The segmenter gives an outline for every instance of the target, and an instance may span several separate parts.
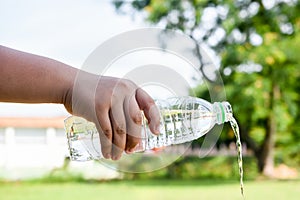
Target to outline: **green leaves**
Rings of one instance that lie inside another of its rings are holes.
[[[299,126],[300,122],[300,55],[300,2],[291,0],[285,1],[275,1],[274,5],[268,4],[269,1],[262,1],[252,0],[242,1],[220,0],[152,0],[145,5],[139,6],[133,3],[133,9],[146,11],[150,22],[154,24],[164,23],[166,28],[179,29],[188,34],[200,43],[205,43],[218,53],[222,60],[220,69],[225,87],[228,101],[232,104],[235,115],[245,135],[249,134],[252,139],[258,144],[263,144],[266,139],[267,126],[269,119],[275,117],[277,134],[281,134],[277,141],[282,152],[286,149],[294,149],[286,153],[290,155],[299,147],[299,143],[292,141],[296,138],[300,139],[300,130]],[[209,93],[200,87],[196,89],[196,94],[202,98],[209,99]],[[216,35],[216,30],[220,28],[225,31],[224,39],[217,40],[220,35]],[[203,35],[200,36],[196,34],[200,29]]]

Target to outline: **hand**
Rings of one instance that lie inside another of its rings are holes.
[[[131,153],[139,142],[141,137],[141,126],[143,118],[141,111],[142,109],[148,121],[150,130],[155,134],[159,134],[159,112],[152,98],[143,90],[131,81],[117,78],[102,76],[98,76],[84,72],[80,72],[73,87],[69,91],[65,102],[65,106],[70,113],[83,117],[90,121],[94,122],[100,134],[101,150],[104,158],[108,159],[119,160],[124,150],[128,153]]]
[[[94,122],[100,134],[101,145],[102,153],[105,158],[111,158],[115,160],[120,158],[124,150],[128,153],[132,152],[135,147],[139,142],[140,138],[142,118],[141,113],[142,109],[148,121],[150,129],[153,133],[158,134],[159,118],[159,112],[150,96],[131,81],[127,80],[95,75],[79,70],[55,60],[11,49],[0,45],[0,69],[1,73],[0,84],[0,101],[7,102],[30,103],[63,103],[68,111],[72,114],[83,117],[90,121]]]

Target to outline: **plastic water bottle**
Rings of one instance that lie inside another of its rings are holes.
[[[157,136],[151,133],[145,117],[143,117],[142,129],[140,142],[135,149],[136,152],[146,151],[156,148],[184,143],[194,140],[206,134],[213,128],[215,124],[220,124],[232,120],[232,110],[230,104],[227,102],[216,102],[212,104],[205,100],[193,97],[176,97],[163,100],[157,100],[155,102],[159,109],[160,113],[160,134]],[[79,161],[96,160],[103,158],[101,151],[99,134],[94,124],[80,117],[72,116],[65,119],[65,125],[70,153],[71,160]]]

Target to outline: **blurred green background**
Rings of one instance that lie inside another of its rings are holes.
[[[218,81],[206,74],[205,63],[202,63],[199,69],[206,80],[209,89],[217,91],[224,86],[226,91],[226,97],[233,106],[235,115],[240,127],[242,141],[244,142],[251,153],[250,159],[256,166],[251,166],[250,175],[254,172],[265,177],[274,178],[280,178],[279,168],[292,175],[300,167],[300,147],[299,110],[300,100],[299,96],[300,60],[298,53],[300,49],[300,16],[299,12],[300,6],[299,1],[286,1],[274,0],[267,1],[247,0],[243,1],[209,0],[189,0],[185,1],[177,0],[162,1],[158,0],[131,1],[131,9],[129,13],[128,4],[121,1],[114,1],[117,11],[124,14],[145,12],[145,20],[151,24],[159,25],[167,29],[178,30],[188,35],[194,40],[196,45],[195,54],[201,62],[203,55],[197,50],[201,45],[205,45],[214,51],[221,61],[220,72],[223,82]],[[236,140],[230,128],[225,127],[216,146],[228,146]],[[210,95],[207,86],[200,85],[192,91],[199,97],[209,99]],[[192,147],[202,147],[203,137],[192,143]],[[183,159],[182,163],[188,168],[191,164],[189,159]],[[227,170],[221,170],[220,176],[226,177]],[[183,170],[178,170],[180,176],[176,173],[181,178],[185,176]],[[193,174],[192,166],[187,172]],[[229,161],[224,159],[221,165]],[[126,6],[127,12],[122,10]]]
[[[82,199],[122,199],[126,200],[135,199],[139,199],[152,200],[150,199],[166,200],[177,199],[175,200],[190,199],[194,200],[199,199],[215,199],[234,200],[243,199],[237,190],[238,190],[238,186],[235,182],[213,181],[207,181],[178,180],[174,181],[160,180],[134,181],[123,181],[125,180],[117,182],[86,183],[23,183],[16,183],[0,184],[0,189],[1,199],[10,200],[17,200],[26,199],[35,200],[42,199],[49,200],[54,198],[58,200],[69,199],[73,199],[77,200]],[[245,199],[272,199],[276,200],[287,199],[294,200],[299,199],[299,191],[300,181],[257,181],[255,182],[246,182],[246,188]]]
[[[300,65],[298,53],[300,49],[300,17],[299,12],[300,6],[299,1],[285,1],[275,0],[265,1],[247,0],[243,1],[209,0],[192,0],[188,1],[174,0],[165,1],[157,0],[132,1],[132,9],[136,12],[147,12],[146,20],[153,24],[162,24],[166,28],[179,30],[191,37],[198,46],[205,45],[214,50],[221,59],[221,66],[219,70],[224,83],[227,98],[234,107],[234,112],[240,127],[242,140],[246,143],[247,147],[252,150],[257,166],[258,172],[269,177],[274,176],[274,165],[285,164],[299,168],[300,162],[299,99],[299,89]],[[218,91],[223,85],[206,75],[204,62],[199,68],[212,90]],[[228,144],[235,139],[231,131],[227,128],[227,134],[223,131],[219,143]],[[194,90],[198,97],[210,99],[207,87],[200,86]],[[125,4],[121,1],[116,1],[115,5],[120,12]],[[201,62],[202,55],[196,48],[195,53]],[[201,139],[193,145],[201,145]]]
[[[299,199],[300,189],[299,171],[300,167],[300,83],[300,33],[300,3],[296,0],[183,0],[135,0],[131,1],[111,1],[118,14],[142,17],[144,21],[150,25],[181,31],[191,37],[195,42],[196,46],[205,45],[214,51],[221,61],[219,72],[223,80],[223,84],[206,75],[204,65],[199,68],[206,79],[209,88],[218,91],[224,84],[227,98],[233,106],[235,116],[240,126],[241,138],[243,142],[247,147],[247,152],[244,156],[245,193],[246,199]],[[93,179],[85,179],[82,175],[69,172],[67,167],[63,167],[39,179],[19,182],[1,181],[0,186],[0,199],[81,199],[85,198],[94,199],[200,199],[242,199],[239,189],[239,178],[236,157],[232,155],[217,155],[201,158],[191,155],[182,157],[172,164],[155,172],[145,173],[123,173],[119,178],[109,181],[105,181]],[[217,148],[228,147],[235,142],[235,137],[230,128],[226,124],[217,143]],[[206,87],[200,86],[194,89],[194,93],[199,97],[209,99],[209,93]],[[193,148],[201,147],[204,139],[200,138],[192,143]],[[195,49],[195,54],[201,60],[201,55]]]

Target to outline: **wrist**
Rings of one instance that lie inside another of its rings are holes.
[[[63,92],[61,100],[61,102],[64,106],[67,111],[71,114],[73,114],[72,101],[73,93],[73,89],[75,80],[77,73],[77,69],[70,67],[70,70],[66,77]]]
[[[67,111],[71,114],[73,113],[72,104],[72,98],[73,86],[71,86],[67,88],[63,95],[62,102],[62,103]]]

